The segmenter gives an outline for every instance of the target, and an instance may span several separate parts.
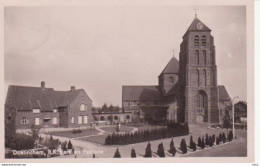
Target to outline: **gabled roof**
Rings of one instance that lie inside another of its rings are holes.
[[[12,101],[12,105],[16,107],[19,110],[24,110],[41,109],[41,111],[51,111],[55,108],[68,106],[77,96],[81,91],[86,92],[82,89],[75,90],[69,91],[56,91],[55,92],[53,88],[51,88],[31,87],[10,85],[8,90],[8,94]]]
[[[210,29],[202,22],[201,22],[196,16],[187,30],[186,34],[188,31],[211,31],[211,29]]]
[[[219,100],[229,100],[230,98],[230,97],[224,85],[219,85],[218,88],[219,96]]]
[[[170,73],[178,73],[179,67],[179,61],[173,56],[166,66],[163,70],[160,75]]]
[[[122,99],[125,100],[134,100],[139,101],[137,100],[148,101],[160,101],[162,98],[160,91],[158,86],[123,86],[122,95]]]

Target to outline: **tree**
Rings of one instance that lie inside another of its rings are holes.
[[[63,151],[67,151],[67,141],[64,141],[63,143],[62,141],[61,148]]]
[[[187,147],[185,139],[182,139],[181,142],[180,147],[183,153],[183,154],[187,153]]]
[[[157,155],[158,153],[159,157],[165,157],[164,146],[163,148],[163,143],[161,142],[158,146]]]
[[[68,149],[73,149],[73,146],[70,140],[69,139],[68,145]]]
[[[223,140],[222,133],[220,133],[219,136],[219,142],[222,142]]]
[[[136,153],[134,148],[132,148],[131,153],[131,158],[136,158]]]
[[[169,151],[174,157],[176,153],[176,149],[174,145],[173,138],[170,143],[170,149]]]
[[[147,145],[145,152],[145,156],[143,157],[152,157],[152,155],[151,146],[150,141]]]
[[[227,108],[225,111],[225,116],[224,116],[222,125],[224,129],[225,128],[227,131],[227,135],[228,133],[228,129],[232,127],[231,120],[230,116],[229,115]]]
[[[194,141],[193,143],[193,138],[191,134],[190,139],[190,148],[192,148]]]
[[[121,156],[118,148],[117,147],[115,154],[114,153],[114,158],[121,158]]]
[[[108,108],[106,103],[102,106],[101,111],[102,112],[107,112]]]
[[[31,127],[32,136],[34,140],[34,141],[39,138],[39,134],[40,128],[36,128],[34,124],[32,124]]]

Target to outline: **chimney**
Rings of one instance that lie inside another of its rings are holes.
[[[41,81],[41,88],[45,88],[45,81]]]
[[[75,86],[71,86],[71,91],[74,91],[75,90]]]

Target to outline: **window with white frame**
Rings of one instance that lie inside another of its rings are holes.
[[[33,113],[40,113],[40,109],[33,109]]]
[[[27,118],[26,117],[22,117],[21,120],[21,124],[28,124],[29,122]]]
[[[57,124],[57,117],[53,117],[53,122],[52,120],[53,124]]]
[[[88,122],[88,116],[86,116],[88,115],[84,116],[84,124],[87,124]]]
[[[82,116],[78,116],[78,124],[82,124]]]
[[[75,121],[74,117],[71,117],[71,123],[74,124],[75,122]]]
[[[35,125],[40,125],[40,118],[35,118]]]
[[[85,111],[85,104],[81,104],[80,107],[80,111]]]

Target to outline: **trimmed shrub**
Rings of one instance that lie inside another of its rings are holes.
[[[67,151],[67,141],[64,141],[63,143],[62,141],[61,148],[63,151]]]
[[[118,148],[117,148],[113,158],[121,158],[121,156]]]
[[[208,140],[208,144],[211,148],[213,145],[213,137],[211,135]]]
[[[147,144],[146,150],[145,148],[145,153],[144,157],[152,157],[151,145],[150,142]]]
[[[223,133],[222,135],[223,143],[227,142],[226,141],[226,136],[224,132]]]
[[[193,138],[191,134],[190,139],[190,148],[192,148],[194,141],[193,143]]]
[[[169,151],[174,157],[176,153],[176,149],[174,145],[173,138],[170,143],[170,149]]]
[[[208,134],[206,134],[205,143],[205,145],[209,145],[209,138]]]
[[[223,142],[222,132],[221,134],[220,132],[219,137],[219,142]]]
[[[228,136],[228,140],[230,143],[233,139],[233,134],[232,130],[230,130]]]
[[[202,143],[200,136],[198,139],[198,144],[196,144],[200,147],[201,147],[201,143]]]
[[[25,134],[19,134],[17,133],[11,141],[10,139],[9,147],[13,149],[18,150],[33,149],[34,147],[34,141],[33,137]]]
[[[187,153],[187,147],[185,139],[182,139],[181,141],[180,148],[184,155],[185,154]]]
[[[70,140],[69,139],[68,145],[68,149],[73,149],[73,146]]]
[[[135,149],[132,148],[131,153],[131,158],[136,158],[136,154]]]
[[[158,153],[159,157],[165,157],[164,146],[163,148],[163,143],[160,143],[158,146],[157,155]]]
[[[217,136],[216,141],[216,145],[219,145],[220,144],[219,139]]]
[[[205,148],[205,144],[204,137],[202,137],[201,148],[204,149]]]

